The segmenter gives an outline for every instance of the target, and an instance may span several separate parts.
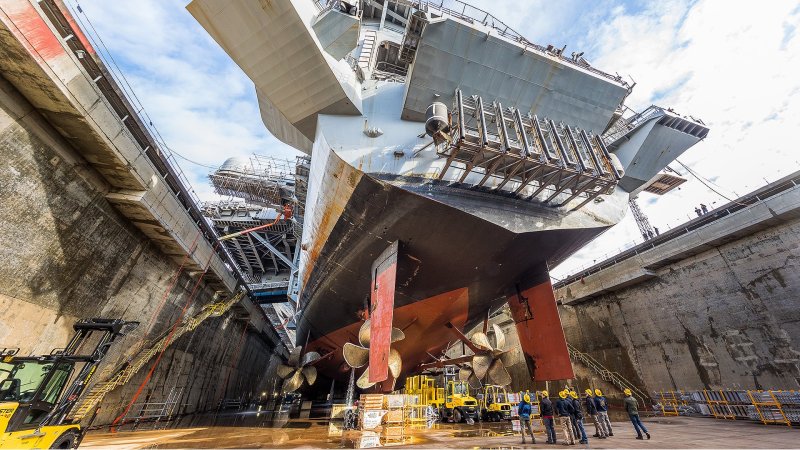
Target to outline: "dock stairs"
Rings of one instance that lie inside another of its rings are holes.
[[[221,316],[242,298],[245,291],[241,291],[225,300],[206,305],[194,316],[186,320],[171,334],[169,328],[157,339],[153,345],[143,350],[131,359],[129,363],[105,381],[98,382],[77,404],[69,417],[74,422],[79,422],[89,414],[103,399],[109,393],[118,387],[123,386],[157,354],[177,340],[183,335],[195,329],[208,318]]]
[[[358,65],[364,73],[368,73],[371,69],[372,60],[376,45],[377,32],[373,30],[368,30],[365,32],[363,45],[358,60]]]
[[[626,388],[630,389],[633,395],[640,403],[644,408],[648,408],[652,403],[651,397],[645,393],[634,384],[617,372],[609,370],[598,361],[588,354],[580,351],[568,343],[567,344],[570,357],[573,361],[578,361],[598,375],[602,380],[612,384],[621,391]]]

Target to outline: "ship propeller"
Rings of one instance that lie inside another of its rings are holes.
[[[283,385],[283,393],[293,392],[300,388],[305,380],[309,385],[313,385],[317,377],[317,370],[312,364],[321,358],[319,353],[313,351],[302,355],[302,347],[298,346],[291,351],[286,365],[280,364],[277,369],[277,373],[280,378],[284,380]]]
[[[358,338],[360,345],[349,343],[345,343],[343,349],[343,354],[346,364],[352,368],[359,368],[367,365],[366,369],[356,382],[357,386],[362,389],[368,389],[376,384],[369,382],[369,367],[370,321],[368,318],[359,329]],[[388,362],[389,371],[393,379],[397,379],[400,375],[402,367],[402,359],[398,351],[390,347]],[[392,328],[391,339],[391,343],[397,342],[405,338],[403,331],[397,328]]]
[[[499,326],[492,324],[495,340],[494,347],[485,333],[481,332],[474,333],[470,339],[472,347],[476,349],[471,361],[471,367],[465,366],[459,370],[459,379],[468,382],[473,389],[481,387],[481,382],[487,375],[492,384],[505,386],[511,383],[512,379],[506,368],[516,364],[520,361],[517,352],[512,349],[505,350],[506,338]]]

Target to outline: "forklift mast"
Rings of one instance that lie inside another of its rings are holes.
[[[64,350],[54,350],[51,354],[54,358],[54,362],[63,361],[75,363],[84,362],[84,365],[51,413],[42,421],[42,425],[56,425],[62,423],[70,411],[87,387],[90,380],[115,339],[123,335],[122,330],[127,325],[138,325],[138,322],[126,322],[120,319],[111,319],[94,318],[80,320],[73,325],[75,333]],[[93,350],[89,353],[79,354],[83,347],[95,333],[102,333]]]

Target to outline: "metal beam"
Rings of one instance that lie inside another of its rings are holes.
[[[270,243],[256,233],[250,233],[253,237],[266,247],[271,253],[279,258],[283,262],[293,270],[297,270],[296,265],[285,255]]]

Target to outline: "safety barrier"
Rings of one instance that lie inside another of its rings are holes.
[[[665,416],[690,415],[698,415],[727,420],[750,420],[767,424],[777,424],[789,426],[800,423],[800,391],[790,390],[712,390],[680,391],[659,391],[653,392],[653,398],[656,403],[657,409]]]

